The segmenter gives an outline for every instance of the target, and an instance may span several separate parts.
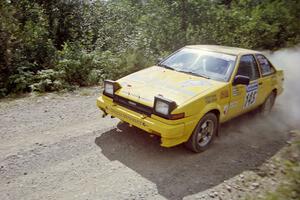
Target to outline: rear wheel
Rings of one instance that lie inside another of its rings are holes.
[[[206,150],[212,142],[217,132],[218,126],[218,120],[215,114],[211,113],[207,113],[209,114],[204,115],[202,119],[200,120],[193,133],[185,144],[186,147],[191,150],[198,153]]]
[[[267,116],[271,111],[273,107],[275,102],[276,96],[275,92],[273,91],[267,98],[264,103],[263,103],[261,107],[261,111],[262,115]]]

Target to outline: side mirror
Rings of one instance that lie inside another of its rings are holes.
[[[249,85],[250,81],[250,78],[248,76],[238,75],[236,76],[235,77],[233,83],[233,85],[237,85],[240,84],[245,85]]]

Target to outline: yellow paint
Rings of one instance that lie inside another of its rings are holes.
[[[185,112],[185,118],[177,120],[168,120],[155,115],[147,116],[128,109],[114,103],[111,98],[101,95],[97,100],[97,106],[109,114],[119,119],[144,130],[149,133],[161,136],[161,145],[165,147],[171,147],[187,141],[199,121],[206,113],[211,112],[219,113],[219,122],[222,123],[239,115],[254,109],[261,105],[272,91],[276,90],[277,95],[282,94],[283,71],[278,70],[272,75],[260,78],[256,80],[257,84],[262,83],[258,88],[256,102],[245,108],[246,85],[241,85],[233,86],[232,82],[237,71],[239,59],[242,55],[249,54],[254,54],[259,52],[244,49],[225,47],[211,46],[189,46],[209,50],[233,54],[237,56],[237,60],[235,68],[229,82],[222,82],[191,75],[171,70],[156,66],[145,69],[117,80],[121,87],[115,94],[123,97],[134,102],[153,107],[154,100],[154,96],[161,95],[166,98],[175,101],[178,106],[172,113],[173,114]],[[255,80],[250,83],[255,84]]]

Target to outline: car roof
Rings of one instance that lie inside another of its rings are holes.
[[[210,51],[221,53],[229,54],[234,55],[250,54],[259,53],[261,54],[261,52],[247,49],[235,47],[224,46],[216,45],[187,45],[189,46],[184,46],[188,48],[189,48],[205,50]]]

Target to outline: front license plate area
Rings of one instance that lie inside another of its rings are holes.
[[[137,119],[137,118],[124,113],[119,111],[115,109],[108,109],[111,114],[111,115],[131,124],[139,126],[144,126],[144,127],[146,126],[145,121],[144,123],[142,119]]]

